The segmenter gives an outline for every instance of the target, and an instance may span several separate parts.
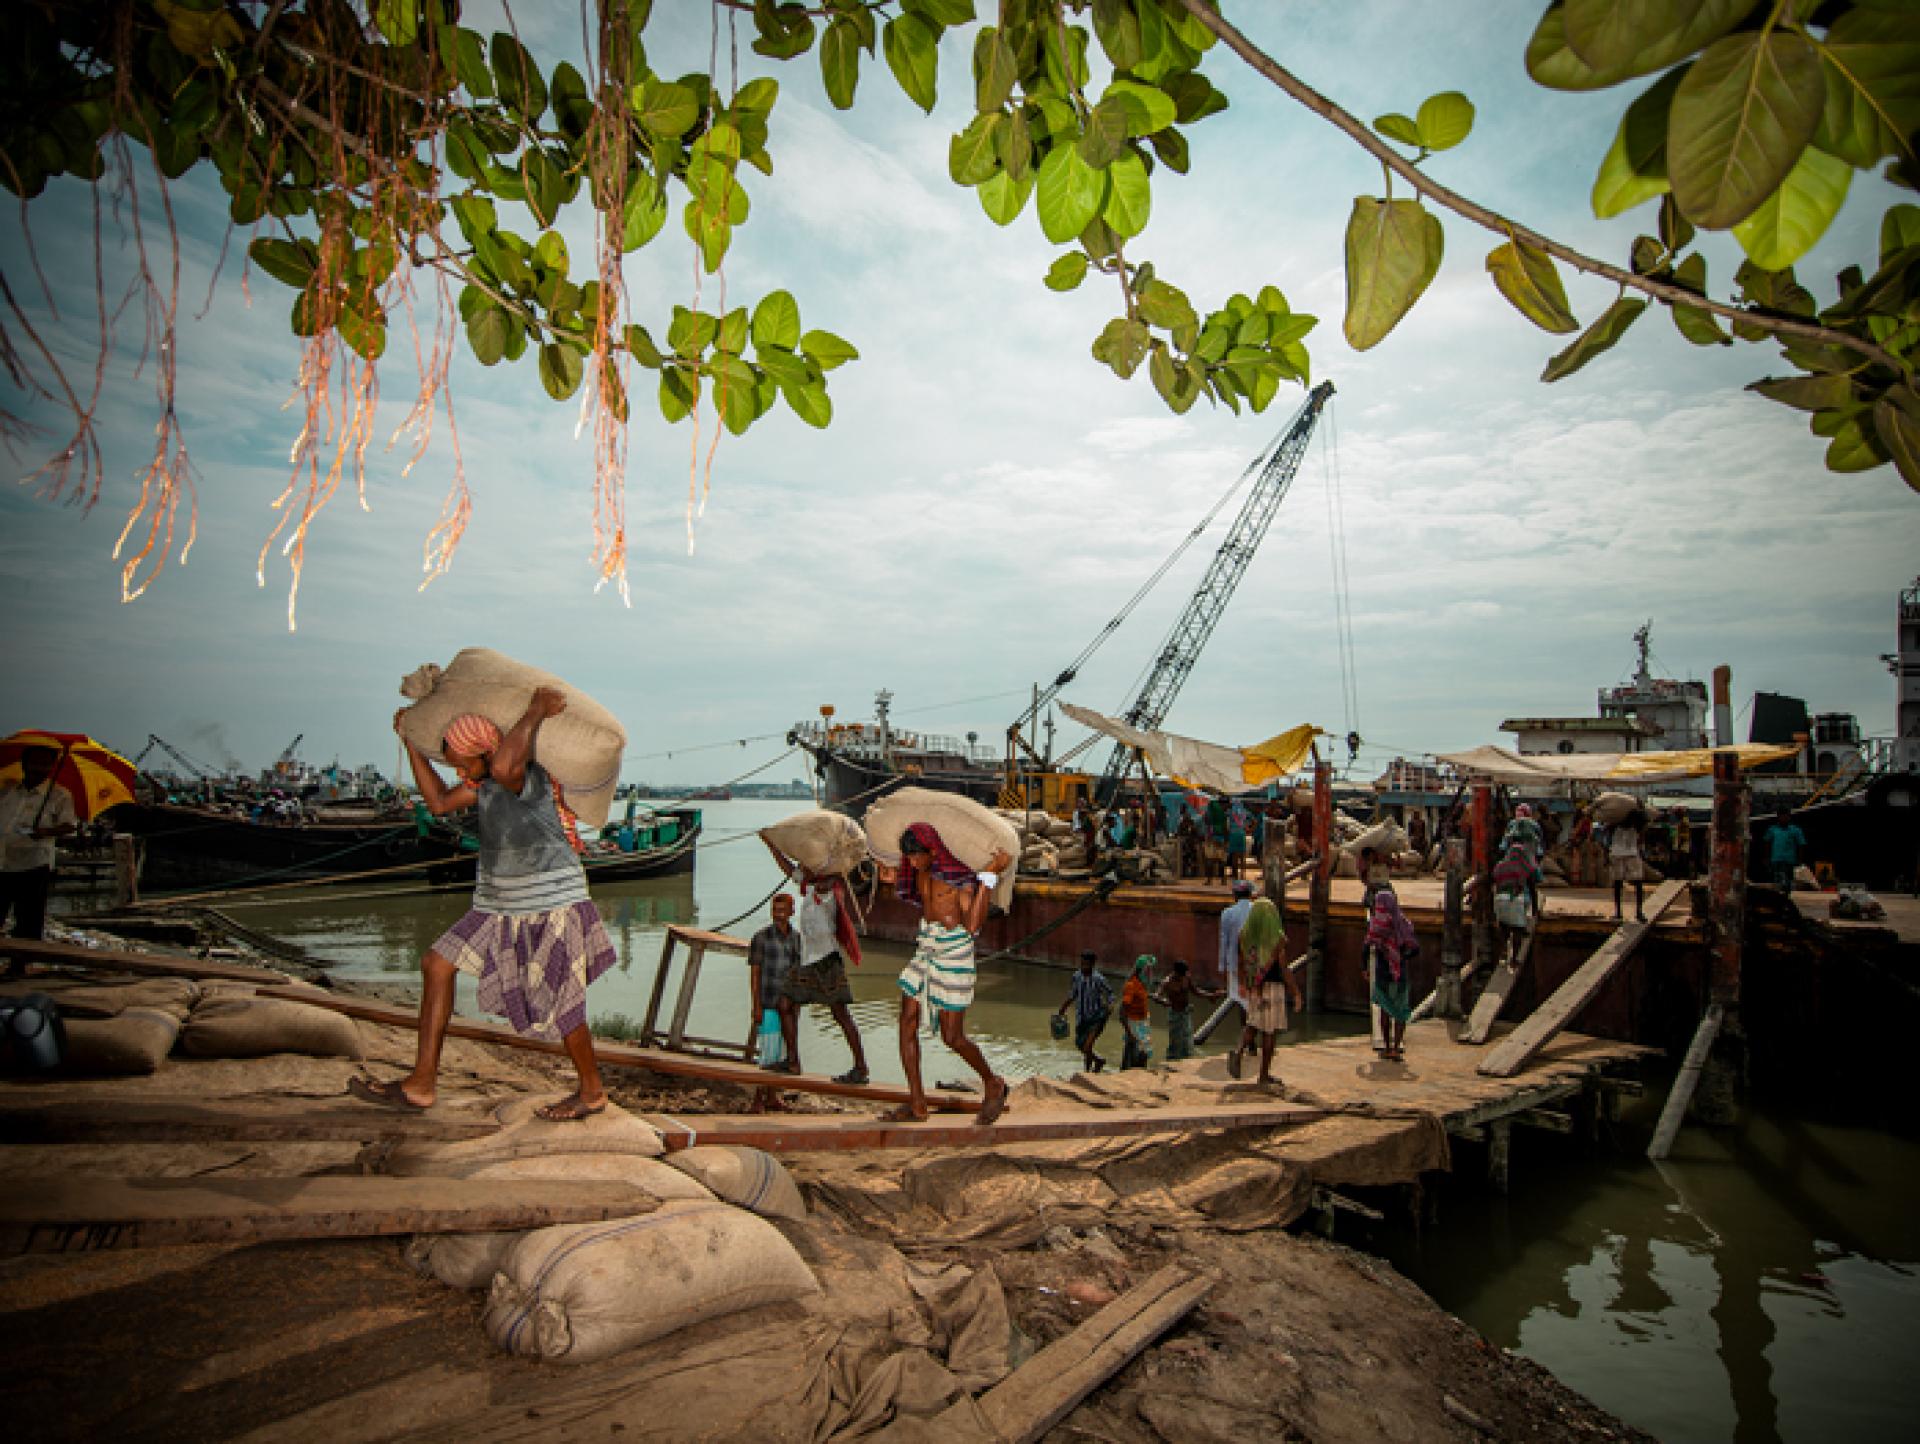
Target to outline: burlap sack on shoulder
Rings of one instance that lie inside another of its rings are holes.
[[[843,814],[821,809],[809,809],[760,829],[760,835],[811,875],[820,877],[845,875],[860,865],[867,856],[867,838],[859,822]]]
[[[871,855],[891,866],[900,863],[899,841],[909,826],[920,821],[933,826],[948,849],[967,865],[982,870],[995,850],[1004,850],[1013,861],[1000,877],[992,897],[995,905],[1005,910],[1011,903],[1021,848],[1020,835],[1011,822],[985,806],[959,794],[920,788],[902,788],[882,798],[867,811],[865,825]]]
[[[564,787],[567,803],[585,825],[597,828],[605,824],[618,780],[626,735],[614,714],[591,697],[553,675],[484,647],[461,650],[445,669],[429,663],[405,677],[399,689],[415,703],[401,715],[402,736],[423,755],[443,761],[442,742],[448,723],[464,712],[484,716],[505,731],[519,721],[537,687],[556,687],[567,699],[566,711],[542,724],[535,748],[535,759]]]

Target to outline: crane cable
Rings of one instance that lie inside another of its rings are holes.
[[[1332,403],[1327,408],[1328,429],[1323,438],[1323,475],[1325,479],[1335,608],[1336,644],[1341,671],[1343,715],[1349,735],[1358,737],[1360,722],[1350,592],[1350,575],[1344,531],[1344,508],[1338,458],[1337,423]]]

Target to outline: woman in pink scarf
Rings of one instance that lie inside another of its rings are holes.
[[[1390,887],[1382,887],[1375,895],[1365,943],[1371,970],[1371,1000],[1382,1012],[1383,1056],[1392,1061],[1404,1060],[1404,1037],[1411,1014],[1410,964],[1420,948],[1412,925],[1406,917]]]

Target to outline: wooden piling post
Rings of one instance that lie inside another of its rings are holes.
[[[112,840],[112,853],[114,869],[114,891],[113,904],[116,909],[130,906],[138,900],[138,864],[135,837],[125,834],[115,834]]]
[[[1510,1154],[1512,1124],[1510,1119],[1498,1119],[1487,1124],[1488,1146],[1488,1182],[1497,1193],[1508,1194],[1510,1185]]]
[[[1472,918],[1472,953],[1474,969],[1484,976],[1491,974],[1498,945],[1498,932],[1494,919],[1492,874],[1494,842],[1492,835],[1492,783],[1482,781],[1473,784],[1470,817],[1471,857],[1475,888]]]
[[[1459,1019],[1463,1013],[1461,971],[1465,961],[1464,897],[1465,875],[1465,845],[1462,839],[1456,837],[1447,839],[1444,850],[1446,872],[1444,886],[1442,968],[1435,1008],[1436,1015],[1444,1019]]]
[[[1708,1086],[1693,1110],[1697,1119],[1707,1123],[1728,1124],[1737,1121],[1739,1100],[1744,1088],[1744,1038],[1739,1019],[1749,840],[1751,788],[1741,778],[1737,756],[1730,752],[1717,752],[1714,757],[1714,789],[1708,887],[1710,943],[1709,1003],[1662,1112],[1648,1156],[1657,1160],[1667,1156],[1703,1078]]]
[[[1328,916],[1336,853],[1333,835],[1332,768],[1330,762],[1315,759],[1313,794],[1314,842],[1318,854],[1318,862],[1312,873],[1309,892],[1309,948],[1305,985],[1306,1005],[1309,1012],[1320,1012],[1324,1005],[1328,936]]]

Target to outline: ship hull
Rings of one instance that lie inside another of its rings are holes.
[[[880,798],[903,787],[912,786],[957,793],[991,807],[997,805],[1002,779],[999,771],[975,770],[925,770],[913,772],[892,771],[850,758],[826,748],[809,748],[821,781],[820,806],[859,818]]]

